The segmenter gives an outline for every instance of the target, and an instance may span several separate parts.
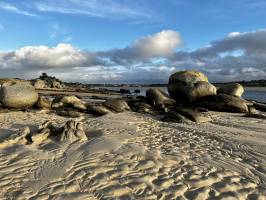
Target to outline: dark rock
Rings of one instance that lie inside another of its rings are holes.
[[[197,101],[194,102],[194,105],[207,108],[207,109],[215,111],[229,112],[238,113],[246,113],[248,112],[248,108],[246,102],[242,99],[237,97],[224,94],[220,94],[216,95],[210,95],[197,100]]]
[[[174,106],[176,104],[175,100],[172,99],[165,93],[158,88],[151,88],[146,91],[146,98],[148,102],[158,110],[163,110],[167,107],[170,106]]]
[[[76,111],[68,110],[67,111],[63,110],[64,111],[57,111],[57,114],[63,116],[71,117],[74,118],[83,116],[85,114]]]
[[[253,106],[258,110],[261,111],[266,112],[266,104],[263,103],[253,102]]]
[[[130,111],[131,110],[126,101],[122,99],[111,99],[107,100],[107,101],[103,103],[103,107],[104,106],[113,111],[118,112]]]
[[[203,123],[212,121],[212,120],[209,116],[204,113],[197,111],[199,110],[193,109],[178,109],[177,112],[190,120],[197,123]]]
[[[182,115],[178,113],[174,112],[170,112],[166,114],[161,120],[164,122],[168,122],[183,123],[191,123],[191,121]]]
[[[140,101],[132,101],[134,102],[130,102],[129,107],[130,105],[131,110],[135,112],[144,113],[152,114],[153,113],[153,109],[152,106],[151,106],[148,104],[144,102]]]
[[[96,116],[101,116],[112,112],[111,110],[102,105],[88,105],[87,107],[87,111],[89,114],[98,115]]]

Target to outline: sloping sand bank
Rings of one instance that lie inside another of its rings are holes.
[[[161,122],[151,116],[128,112],[117,114],[110,114],[97,118],[84,117],[77,119],[84,123],[87,129],[88,141],[84,142],[63,143],[52,141],[47,141],[38,146],[30,145],[12,144],[5,142],[6,138],[26,125],[34,130],[47,119],[51,120],[56,124],[61,125],[69,119],[52,114],[44,114],[28,112],[11,112],[0,114],[0,199],[29,199],[33,200],[44,199],[146,199],[265,199],[266,193],[266,120],[245,118],[238,114],[220,113],[211,112],[213,122],[202,124],[190,124],[190,125]]]

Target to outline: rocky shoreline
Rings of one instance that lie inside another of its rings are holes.
[[[63,198],[63,193],[85,199],[106,199],[110,198],[123,199],[169,199],[173,198],[188,199],[262,199],[265,195],[266,143],[266,139],[263,133],[266,129],[266,104],[243,99],[244,88],[239,84],[228,84],[218,89],[210,83],[204,74],[196,71],[182,71],[174,74],[169,78],[168,89],[169,95],[157,88],[148,89],[145,96],[124,96],[120,93],[87,88],[82,85],[76,87],[64,85],[60,80],[43,74],[39,79],[28,81],[16,79],[1,79],[0,100],[0,116],[1,120],[0,135],[0,199],[47,199],[51,195],[55,198]],[[20,169],[24,162],[34,163],[25,168],[33,173],[28,180],[26,173]],[[174,174],[182,173],[182,169],[185,174],[174,177]],[[66,175],[71,172],[84,175]],[[148,176],[137,180],[132,174],[140,177]],[[50,184],[61,186],[58,190]],[[251,171],[242,173],[245,167]],[[74,181],[80,177],[80,184]],[[109,183],[108,177],[115,182]],[[100,101],[88,101],[88,99],[94,99]],[[13,162],[12,153],[16,158]],[[66,186],[64,181],[70,181]],[[103,166],[99,160],[103,159]],[[88,180],[95,180],[89,184]],[[85,159],[86,163],[80,164]],[[12,181],[17,184],[14,187]],[[19,177],[15,178],[17,172]],[[68,189],[64,187],[74,187]]]

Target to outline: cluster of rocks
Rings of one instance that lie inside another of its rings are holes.
[[[246,113],[250,117],[257,117],[264,118],[255,110],[266,110],[266,105],[241,99],[244,89],[240,84],[227,84],[217,89],[216,87],[209,82],[207,76],[200,72],[196,71],[179,71],[169,77],[168,90],[169,95],[157,88],[151,88],[146,91],[146,96],[139,96],[135,98],[113,99],[109,99],[102,103],[95,104],[86,102],[76,96],[58,96],[53,99],[45,96],[39,96],[35,89],[29,82],[20,80],[10,80],[2,81],[0,91],[0,101],[2,105],[8,108],[18,109],[37,108],[49,110],[63,116],[76,117],[80,117],[86,114],[101,116],[111,112],[115,113],[129,111],[158,115],[163,115],[162,121],[187,122],[196,122],[198,123],[207,122],[211,120],[208,114],[208,110],[227,112]],[[47,75],[44,74],[40,77],[45,80],[51,79]]]
[[[45,73],[43,73],[38,79],[32,80],[32,83],[36,89],[53,88],[57,89],[61,89],[65,86],[64,85],[60,80],[55,77],[49,76]]]

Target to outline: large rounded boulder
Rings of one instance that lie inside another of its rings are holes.
[[[207,96],[197,100],[195,103],[196,106],[198,106],[206,108],[210,110],[217,111],[227,112],[238,113],[247,113],[248,111],[248,107],[245,100],[241,99],[241,98],[225,94],[219,94],[217,95],[213,95]]]
[[[35,90],[35,89],[30,83],[26,82],[15,83],[13,82],[7,82],[2,85],[1,84],[0,93],[0,100],[3,105],[10,108],[19,108],[17,109],[24,108],[29,108],[33,106],[38,100],[38,94]]]
[[[231,84],[226,84],[220,87],[217,91],[218,94],[226,94],[234,96],[241,97],[244,92],[244,88],[241,84],[237,83],[229,83]]]
[[[189,70],[187,71],[180,71],[175,73],[170,76],[168,84],[168,91],[170,96],[183,105],[188,105],[192,103],[194,101],[205,96],[211,95],[215,95],[216,93],[216,87],[209,83],[208,80],[207,76],[202,73],[198,71]]]

